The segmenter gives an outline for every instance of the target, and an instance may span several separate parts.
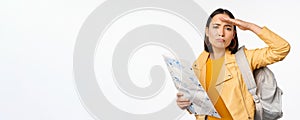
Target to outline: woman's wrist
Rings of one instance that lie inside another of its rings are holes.
[[[259,33],[260,35],[260,33],[262,29],[263,28],[255,24],[251,23],[250,22],[249,29],[249,30],[253,32],[258,35]]]

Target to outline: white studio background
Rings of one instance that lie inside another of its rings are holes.
[[[82,105],[74,84],[73,71],[73,57],[74,47],[78,33],[84,21],[92,11],[104,1],[88,0],[77,0],[73,1],[69,0],[8,0],[0,2],[0,88],[0,120],[66,120],[70,119],[75,120],[93,120],[93,118]],[[229,9],[234,14],[236,18],[255,23],[261,26],[266,26],[286,39],[291,45],[291,51],[284,61],[270,65],[276,76],[279,86],[284,90],[283,103],[284,115],[282,119],[287,120],[298,118],[297,113],[297,108],[300,107],[300,100],[298,87],[299,83],[297,79],[298,69],[300,66],[298,54],[300,50],[300,40],[299,32],[300,24],[300,14],[296,11],[300,11],[299,4],[295,1],[260,1],[256,0],[252,1],[226,1],[212,0],[214,1],[195,0],[195,2],[205,10],[209,14],[215,9],[220,7]],[[263,47],[264,43],[259,40],[252,32],[238,30],[240,45],[244,45],[248,48]],[[193,116],[189,115],[185,115],[181,120],[193,120]]]

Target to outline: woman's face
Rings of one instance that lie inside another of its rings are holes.
[[[219,18],[223,17],[228,18],[230,17],[226,14],[216,14],[212,19],[210,25],[209,23],[209,28],[206,28],[206,36],[208,36],[209,41],[211,44],[213,49],[224,49],[228,47],[233,39],[235,34],[234,27],[233,25],[226,22],[224,22]]]

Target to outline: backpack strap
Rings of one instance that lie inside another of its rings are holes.
[[[257,88],[255,80],[252,72],[249,66],[248,60],[247,59],[245,55],[244,49],[245,47],[243,46],[235,53],[236,61],[240,70],[244,81],[248,89],[248,90],[253,97],[253,99],[255,103],[256,107],[256,111],[257,111],[255,116],[255,120],[262,120],[262,105],[259,98],[256,94]]]
[[[244,46],[242,46],[236,53],[235,55],[236,59],[236,61],[240,69],[242,76],[244,79],[244,81],[247,87],[249,92],[253,95],[256,95],[256,90],[257,88],[254,77],[253,78],[253,74],[249,66],[249,64],[244,52]]]

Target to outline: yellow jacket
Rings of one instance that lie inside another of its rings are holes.
[[[223,71],[216,84],[216,88],[220,96],[223,100],[230,113],[234,120],[243,120],[254,119],[255,107],[254,102],[252,96],[248,91],[245,84],[240,71],[237,65],[234,54],[231,54],[230,51],[226,50],[224,64],[221,71]],[[251,69],[253,70],[282,60],[286,57],[290,50],[290,46],[288,42],[264,26],[262,30],[257,36],[264,41],[268,46],[268,47],[258,49],[248,50],[246,48],[245,52]],[[194,63],[193,66],[194,71],[205,90],[206,88],[205,82],[206,68],[206,62],[209,56],[209,52],[203,51]],[[197,120],[203,119],[203,116],[196,116]]]

